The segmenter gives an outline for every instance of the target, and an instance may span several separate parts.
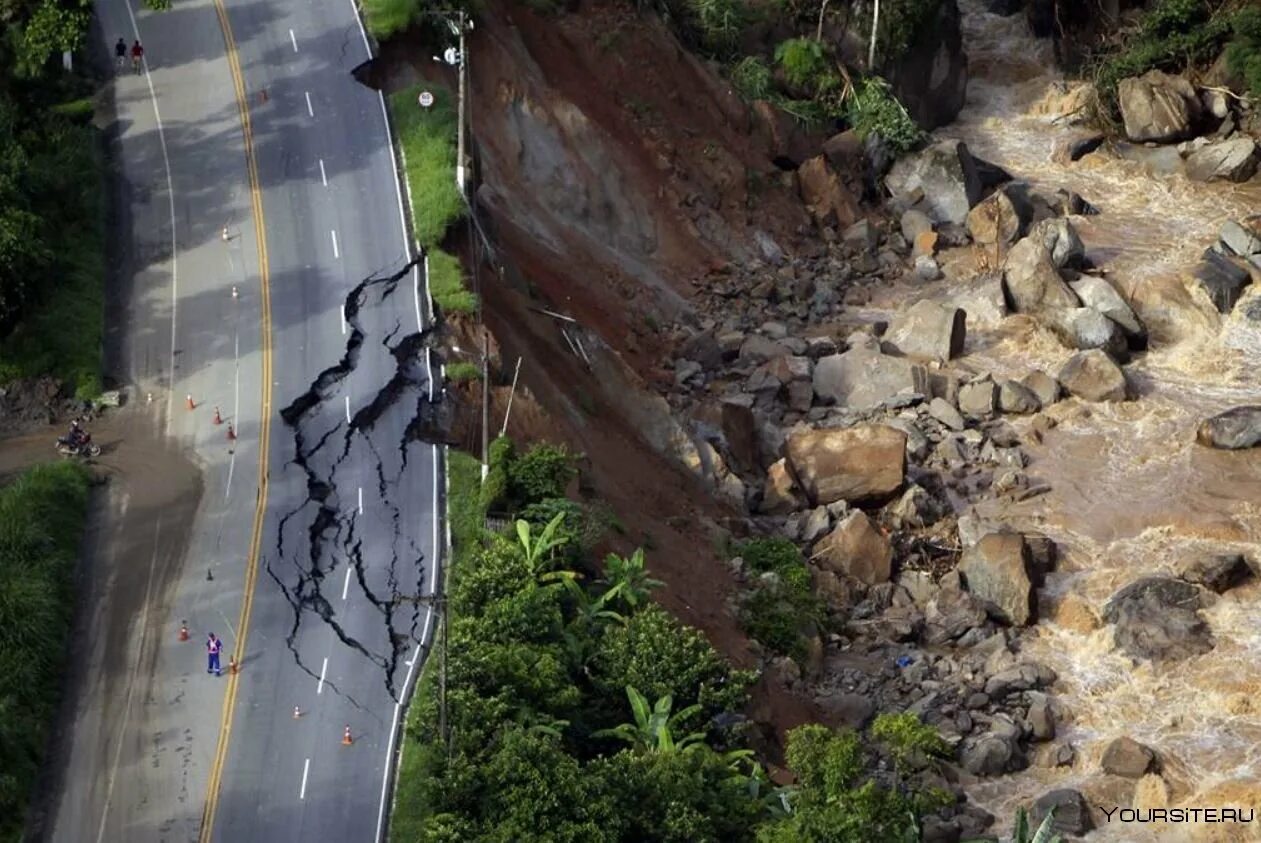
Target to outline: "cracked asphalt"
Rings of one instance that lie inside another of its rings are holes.
[[[351,75],[370,56],[351,1],[312,5],[294,0],[225,0],[249,106],[270,277],[272,369],[267,501],[247,641],[240,649],[233,626],[242,605],[257,484],[262,383],[260,280],[240,117],[214,0],[183,0],[161,14],[119,0],[101,0],[96,7],[102,43],[139,34],[151,76],[123,74],[114,83],[117,202],[129,243],[118,311],[119,369],[140,394],[156,398],[139,409],[160,433],[139,451],[172,446],[191,456],[200,476],[191,492],[156,494],[168,479],[153,477],[154,494],[111,501],[98,555],[104,597],[92,597],[85,623],[109,627],[83,647],[84,674],[72,688],[55,774],[60,787],[37,838],[72,841],[363,841],[376,839],[388,800],[387,773],[400,704],[436,625],[431,606],[440,549],[441,449],[430,441],[441,395],[438,360],[431,354],[423,258],[409,249],[382,98]],[[242,666],[209,836],[201,814],[216,762],[227,679],[206,676],[202,640],[215,630]],[[213,404],[235,428],[236,442],[208,419]],[[188,619],[193,641],[175,638],[180,618]],[[183,409],[184,393],[197,396],[196,410]]]

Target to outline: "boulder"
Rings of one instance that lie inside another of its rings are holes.
[[[968,591],[987,603],[996,618],[1009,624],[1024,626],[1031,622],[1036,612],[1036,603],[1029,554],[1022,535],[1013,533],[990,533],[966,550],[958,567],[965,580]]]
[[[719,368],[723,362],[723,350],[713,332],[705,331],[694,335],[681,345],[676,356],[685,359],[694,361],[705,369],[710,370]]]
[[[1228,139],[1207,145],[1191,153],[1186,160],[1186,173],[1188,178],[1198,181],[1225,180],[1235,182],[1245,182],[1256,174],[1258,167],[1258,150],[1255,141],[1246,135],[1236,134]]]
[[[924,642],[929,645],[940,644],[958,639],[985,624],[987,617],[986,611],[980,600],[968,592],[957,589],[943,588],[938,591],[925,608],[925,623]]]
[[[896,196],[905,196],[917,190],[922,191],[927,212],[937,221],[963,224],[971,207],[982,197],[982,185],[975,161],[962,142],[953,140],[942,140],[917,153],[902,158],[893,165],[885,179],[886,186]]]
[[[1061,369],[1058,380],[1069,393],[1085,400],[1094,402],[1113,401],[1124,401],[1127,397],[1127,387],[1124,372],[1104,351],[1093,349],[1076,353]]]
[[[913,268],[913,272],[916,278],[925,282],[930,282],[938,280],[942,277],[941,269],[935,258],[928,254],[920,254],[915,257]]]
[[[825,506],[818,506],[809,512],[801,531],[800,540],[807,544],[811,544],[827,532],[831,524],[830,514]]]
[[[721,427],[731,464],[739,471],[751,472],[759,466],[757,427],[756,421],[752,408],[752,396],[742,395],[724,399],[721,404]]]
[[[1133,779],[1141,778],[1151,770],[1156,760],[1156,755],[1151,749],[1127,736],[1123,736],[1110,742],[1104,751],[1101,761],[1101,768],[1106,773]]]
[[[1244,557],[1238,554],[1225,554],[1193,559],[1182,566],[1179,572],[1180,577],[1188,582],[1200,585],[1220,594],[1249,580],[1255,575]]]
[[[891,576],[893,553],[890,541],[861,510],[855,509],[837,523],[836,527],[819,544],[813,555],[820,565],[836,573],[849,576],[869,586],[887,582]]]
[[[1047,698],[1039,693],[1037,697],[1030,705],[1027,717],[1032,738],[1037,741],[1046,741],[1053,740],[1056,734],[1055,721],[1053,710]]]
[[[1102,349],[1114,358],[1125,359],[1128,353],[1128,345],[1125,333],[1120,326],[1095,309],[1088,307],[1053,308],[1043,311],[1039,316],[1041,322],[1052,331],[1066,347],[1079,350]]]
[[[964,429],[965,423],[961,414],[951,403],[940,397],[932,398],[928,406],[929,414],[948,428],[955,431],[960,431]]]
[[[1019,770],[1027,766],[1027,762],[1020,748],[1018,729],[1012,724],[996,720],[990,731],[978,737],[965,742],[960,757],[963,768],[968,772],[978,776],[995,776]]]
[[[1031,236],[1025,238],[1012,247],[1004,262],[1003,281],[1005,296],[1014,311],[1035,313],[1047,307],[1071,308],[1079,306],[1079,300],[1061,277],[1051,251],[1040,240]]]
[[[934,225],[929,216],[922,211],[915,209],[909,209],[902,214],[900,220],[900,229],[905,240],[909,243],[914,243],[920,236],[934,231]]]
[[[817,139],[804,129],[799,121],[768,100],[753,101],[751,109],[754,117],[754,123],[768,142],[771,158],[780,159],[793,167],[798,166],[813,154],[817,146]]]
[[[1219,238],[1222,244],[1234,254],[1246,258],[1261,254],[1261,215],[1255,215],[1238,222],[1231,220],[1225,223],[1219,233]]]
[[[894,92],[913,120],[924,129],[931,130],[952,122],[964,106],[968,77],[968,60],[963,45],[960,10],[956,0],[943,0],[935,5],[932,14],[920,23],[904,49],[896,53],[885,51],[878,64],[878,72],[888,80]]]
[[[766,337],[756,334],[749,334],[744,338],[737,355],[741,361],[753,363],[761,363],[773,358],[787,353],[787,349],[782,345]]]
[[[1070,221],[1063,218],[1052,218],[1038,221],[1029,228],[1027,239],[1039,242],[1050,251],[1052,260],[1057,268],[1077,267],[1083,264],[1085,259],[1085,246]]]
[[[1113,286],[1106,280],[1096,276],[1083,275],[1068,284],[1085,306],[1092,308],[1120,326],[1128,338],[1135,341],[1145,340],[1146,332],[1143,326],[1133,311]]]
[[[969,232],[976,243],[990,245],[1000,242],[1004,245],[1015,243],[1023,234],[1032,218],[1033,210],[1023,186],[1008,185],[976,204],[967,214],[966,223]]]
[[[1192,294],[1188,285],[1197,283],[1189,277],[1185,280],[1163,273],[1141,278],[1126,297],[1148,332],[1149,339],[1155,342],[1172,345],[1182,342],[1202,342],[1217,337],[1221,320],[1220,314],[1208,301]]]
[[[888,499],[902,486],[905,476],[907,435],[903,432],[884,425],[866,424],[844,429],[827,429],[803,431],[792,434],[787,441],[787,459],[813,505],[827,504],[840,500],[851,502]]]
[[[1233,408],[1210,418],[1201,423],[1197,431],[1197,440],[1200,444],[1219,449],[1236,450],[1261,446],[1261,405],[1253,405]]]
[[[1054,814],[1050,830],[1054,833],[1082,836],[1095,827],[1091,818],[1089,806],[1081,792],[1074,789],[1065,788],[1050,791],[1035,801],[1031,811],[1031,827],[1038,828],[1048,814]]]
[[[1042,409],[1042,404],[1037,394],[1032,390],[1020,382],[1012,380],[1004,380],[1001,384],[999,390],[999,407],[1002,412],[1013,414],[1029,414],[1038,412]]]
[[[1152,70],[1139,77],[1122,79],[1117,88],[1117,97],[1127,137],[1132,141],[1167,143],[1192,137],[1194,124],[1198,116],[1200,105],[1194,89],[1188,81],[1180,77],[1168,75],[1158,70]]]
[[[993,415],[997,407],[997,386],[990,377],[986,377],[961,385],[958,398],[959,408],[963,415],[972,418],[985,418]]]
[[[857,410],[875,409],[899,393],[929,394],[929,379],[927,369],[907,359],[885,355],[874,349],[855,347],[841,354],[828,356],[818,360],[813,373],[813,385],[815,393],[821,400]]]
[[[835,225],[843,228],[852,224],[859,218],[858,197],[850,192],[824,155],[817,155],[802,163],[796,172],[799,192],[809,211],[820,225]]]
[[[929,300],[921,300],[895,315],[883,339],[903,355],[945,361],[957,356],[962,352],[966,333],[966,315],[962,309]]]
[[[1229,313],[1242,295],[1245,289],[1251,282],[1251,274],[1245,266],[1241,265],[1242,259],[1223,254],[1212,249],[1208,249],[1204,253],[1201,260],[1192,271],[1191,277],[1205,292],[1220,313]]]
[[[1200,607],[1200,592],[1195,586],[1169,577],[1146,577],[1129,584],[1116,593],[1104,607],[1104,620],[1115,625],[1114,638],[1116,645],[1133,658],[1157,661],[1182,659],[1207,652],[1215,646],[1209,629],[1197,612]]]
[[[1040,370],[1035,370],[1024,377],[1021,383],[1035,394],[1042,407],[1046,407],[1058,401],[1061,396],[1061,387],[1059,381]]]
[[[880,236],[879,230],[873,225],[869,219],[864,218],[857,221],[845,228],[842,234],[842,242],[861,253],[873,253],[879,244]]]
[[[781,459],[770,465],[763,487],[763,494],[759,511],[765,514],[780,515],[791,513],[801,508],[802,504],[797,485],[786,459]]]

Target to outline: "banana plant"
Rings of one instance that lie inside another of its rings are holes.
[[[676,742],[671,729],[680,721],[701,711],[701,706],[694,704],[672,714],[673,700],[671,693],[663,696],[650,707],[646,698],[634,686],[627,685],[626,690],[635,722],[620,724],[614,728],[597,731],[592,735],[598,737],[613,737],[625,741],[637,752],[656,753],[685,753],[705,746],[705,734],[700,732],[690,734]]]
[[[638,548],[631,556],[625,557],[611,553],[605,559],[604,575],[602,581],[608,586],[603,598],[608,602],[619,599],[632,609],[647,601],[650,591],[664,585],[662,581],[652,578],[647,574],[643,548]]]
[[[536,537],[532,535],[532,525],[527,521],[519,518],[515,523],[517,535],[530,571],[544,584],[559,583],[576,579],[577,573],[568,570],[543,572],[546,562],[550,560],[552,551],[564,543],[564,539],[556,536],[557,531],[565,516],[563,512],[557,514],[540,532]]]
[[[1021,807],[1017,811],[1015,828],[1011,843],[1064,843],[1061,835],[1054,833],[1053,825],[1054,821],[1054,809],[1050,810],[1039,825],[1037,829],[1031,833],[1028,817],[1025,809]],[[984,843],[978,839],[971,839],[963,843]]]

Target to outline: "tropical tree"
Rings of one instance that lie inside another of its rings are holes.
[[[576,578],[577,574],[569,570],[544,572],[545,565],[552,560],[552,552],[563,545],[565,539],[557,534],[559,528],[565,517],[564,513],[557,513],[535,538],[532,534],[532,525],[524,519],[518,519],[515,523],[518,538],[529,570],[542,584],[557,583]]]
[[[637,548],[629,558],[611,553],[605,559],[604,575],[602,580],[607,586],[606,597],[608,601],[618,599],[633,609],[646,602],[652,589],[664,586],[663,582],[649,576],[646,567],[643,548]]]
[[[704,732],[691,733],[677,742],[674,738],[672,729],[679,722],[699,712],[701,707],[695,704],[672,713],[673,697],[669,694],[659,698],[651,708],[646,698],[632,686],[628,685],[626,691],[635,722],[621,724],[611,729],[600,730],[592,734],[596,737],[613,737],[625,741],[637,752],[660,753],[685,753],[700,748],[706,748]]]

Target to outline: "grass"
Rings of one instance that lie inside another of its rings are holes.
[[[421,7],[421,0],[362,0],[361,4],[366,28],[378,40],[386,39],[407,29],[418,18]]]
[[[402,148],[415,236],[422,246],[428,250],[430,291],[436,303],[447,313],[473,313],[477,307],[477,298],[467,287],[459,259],[439,247],[449,228],[464,215],[465,206],[455,182],[457,116],[450,92],[442,88],[417,85],[390,95],[389,102],[394,131]],[[417,99],[421,90],[430,90],[436,101],[427,109],[419,107]]]
[[[453,383],[480,381],[483,373],[478,365],[468,361],[456,361],[445,365],[445,376]]]
[[[453,557],[447,562],[445,593],[449,593],[472,549],[480,543],[485,533],[485,508],[481,499],[480,462],[469,454],[453,450],[448,452],[447,472],[450,482],[448,510],[452,533]],[[417,737],[426,707],[422,703],[409,706],[403,740],[402,753],[397,779],[395,802],[390,821],[390,839],[399,843],[409,843],[421,839],[421,831],[429,811],[423,800],[424,788],[407,785],[425,771],[434,769],[434,763],[426,760],[443,749],[430,741],[421,741]],[[431,657],[426,659],[414,696],[417,703],[435,698],[438,692],[438,661]]]
[[[81,465],[69,461],[34,467],[0,490],[0,713],[0,745],[3,749],[3,765],[0,769],[0,841],[16,841],[21,838],[28,798],[34,785],[58,704],[74,596],[73,577],[87,510],[89,475]]]
[[[0,342],[0,384],[19,379],[50,375],[72,387],[77,398],[91,399],[101,394],[101,362],[103,337],[104,217],[103,164],[97,130],[85,125],[68,125],[56,135],[58,159],[66,172],[74,171],[80,207],[74,210],[83,223],[58,228],[50,245],[55,258],[49,270],[51,280],[43,286],[50,291],[32,305],[16,329]],[[79,101],[65,104],[68,110],[77,113],[81,110]]]

